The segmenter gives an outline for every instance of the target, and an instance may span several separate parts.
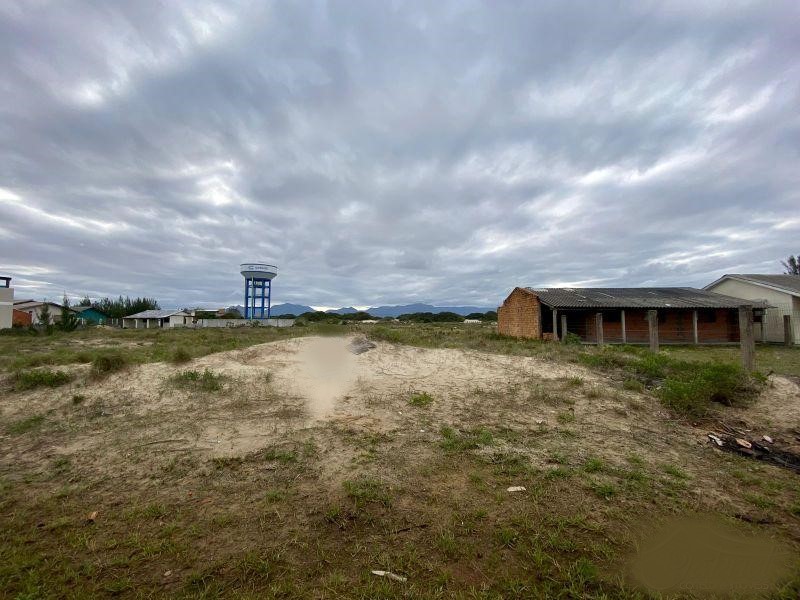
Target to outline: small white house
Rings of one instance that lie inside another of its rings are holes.
[[[192,317],[189,313],[179,310],[149,310],[127,316],[122,319],[122,328],[168,328],[181,327],[192,323]]]
[[[51,325],[61,322],[64,309],[62,305],[52,302],[29,300],[14,301],[13,309],[22,312],[24,312],[31,315],[31,323],[36,324],[41,323],[43,307],[47,304],[50,317],[49,319]],[[73,312],[70,308],[70,312]]]
[[[755,329],[756,339],[769,342],[784,342],[784,316],[789,316],[793,342],[797,344],[800,340],[800,276],[784,274],[727,274],[703,288],[718,293],[754,301],[759,300],[765,301],[769,304],[761,327],[757,324]]]

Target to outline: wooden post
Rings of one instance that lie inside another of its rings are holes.
[[[794,342],[793,329],[790,315],[783,315],[784,342],[785,346],[791,346]]]
[[[603,345],[604,342],[603,337],[603,316],[601,312],[596,312],[596,337],[598,345]]]
[[[647,317],[649,333],[649,340],[650,350],[654,353],[658,353],[659,349],[658,326],[658,315],[656,310],[647,310]]]
[[[753,327],[753,309],[752,305],[741,305],[739,309],[740,342],[742,355],[742,366],[748,372],[754,371],[755,362],[755,343]]]
[[[568,330],[567,329],[567,315],[563,313],[561,315],[561,333],[562,331],[561,340],[562,342],[566,342]]]
[[[558,330],[558,323],[557,310],[553,308],[552,313],[553,341],[559,341]]]
[[[626,322],[625,315],[625,309],[621,310],[621,323],[622,343],[625,344],[627,343],[627,341]]]
[[[692,326],[693,340],[693,344],[697,345],[699,344],[698,323],[698,312],[695,308],[692,313]]]

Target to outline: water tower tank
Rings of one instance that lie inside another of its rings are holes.
[[[245,279],[245,297],[244,306],[245,310],[244,319],[259,319],[270,318],[271,302],[271,280],[277,276],[277,266],[259,262],[252,262],[240,264],[240,273]]]

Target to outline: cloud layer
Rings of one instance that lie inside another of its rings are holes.
[[[703,285],[724,272],[777,272],[780,258],[799,252],[800,150],[800,5],[795,2],[548,3],[450,2],[167,2],[139,0],[130,3],[6,2],[0,4],[0,273],[13,275],[18,297],[127,294],[157,296],[163,305],[230,304],[242,300],[238,262],[263,259],[280,265],[274,298],[330,306],[411,302],[497,304],[514,285]]]

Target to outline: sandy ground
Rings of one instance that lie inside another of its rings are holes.
[[[410,441],[438,443],[440,427],[505,429],[550,438],[538,447],[534,438],[522,450],[534,464],[548,465],[555,450],[571,455],[575,461],[596,454],[613,463],[623,463],[633,452],[655,461],[677,461],[694,470],[689,456],[712,452],[705,436],[707,430],[674,420],[652,396],[623,390],[619,383],[577,365],[451,349],[424,349],[378,342],[375,348],[357,356],[346,349],[352,338],[304,337],[210,355],[181,366],[159,363],[137,366],[98,382],[88,377],[87,367],[73,367],[80,377],[69,387],[18,393],[2,404],[2,419],[7,422],[33,414],[54,414],[52,435],[27,439],[0,437],[5,461],[36,464],[60,455],[83,458],[82,464],[96,472],[143,475],[155,465],[187,455],[204,461],[216,457],[240,457],[266,447],[284,444],[291,439],[311,439],[331,454],[328,476],[337,480],[355,458],[342,449],[335,436],[387,435],[397,440],[398,449]],[[735,413],[752,427],[774,436],[791,438],[791,428],[800,427],[800,389],[795,381],[775,376],[755,407]],[[210,370],[225,377],[222,391],[204,392],[177,387],[169,378],[184,370]],[[409,405],[411,394],[426,391],[435,401],[424,409]]]

